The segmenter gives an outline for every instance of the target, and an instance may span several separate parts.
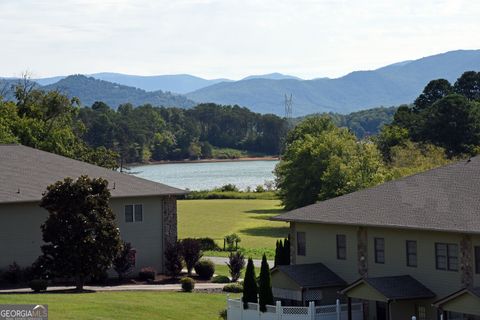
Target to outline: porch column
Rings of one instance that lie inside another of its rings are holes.
[[[353,320],[352,315],[352,299],[349,297],[348,296],[347,302],[347,306],[348,320]]]
[[[386,320],[390,320],[390,301],[387,301],[386,308]]]

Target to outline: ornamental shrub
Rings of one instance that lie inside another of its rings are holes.
[[[211,282],[214,283],[230,283],[230,281],[229,277],[222,275],[218,275],[214,277],[213,277]]]
[[[195,282],[192,278],[186,277],[185,277],[180,280],[180,281],[182,289],[185,292],[192,292],[195,286]]]
[[[223,287],[223,291],[225,292],[234,293],[239,293],[243,292],[243,285],[240,283],[229,283],[231,284],[227,284]]]
[[[155,280],[156,274],[156,270],[152,267],[145,267],[141,269],[139,273],[139,279],[143,281],[151,280]]]
[[[194,268],[196,273],[201,279],[205,279],[207,280],[211,279],[215,271],[215,267],[214,263],[210,260],[206,259],[203,259],[196,263]]]
[[[46,290],[48,285],[46,280],[42,279],[35,279],[31,281],[30,281],[29,285],[31,289],[35,292],[47,291]]]

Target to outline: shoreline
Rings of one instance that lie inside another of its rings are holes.
[[[196,163],[207,163],[226,162],[230,162],[253,161],[277,161],[281,158],[274,156],[267,156],[265,157],[246,157],[231,159],[209,159],[187,160],[189,159],[181,160],[171,160],[151,161],[147,163],[128,163],[125,167],[133,168],[134,167],[153,165],[170,164]]]

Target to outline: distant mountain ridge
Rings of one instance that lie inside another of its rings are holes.
[[[284,114],[284,94],[293,94],[293,115],[298,116],[320,112],[327,112],[346,113],[381,106],[389,106],[410,103],[415,99],[430,80],[441,78],[454,82],[463,72],[471,70],[480,71],[480,50],[459,50],[426,57],[420,59],[392,64],[372,71],[355,71],[337,79],[323,78],[308,80],[285,79],[281,80],[259,79],[250,79],[227,83],[223,82],[188,93],[187,97],[197,102],[213,102],[221,104],[236,104],[247,106],[256,112]]]

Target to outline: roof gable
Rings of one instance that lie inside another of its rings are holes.
[[[480,233],[480,155],[473,158],[400,179],[384,183],[378,186],[358,191],[291,211],[274,218],[274,220],[318,223],[405,228],[473,233]]]
[[[86,163],[43,151],[19,145],[0,145],[0,203],[25,202],[39,201],[47,186],[67,177],[76,178],[84,174],[95,179],[101,177],[109,181],[109,186],[112,197],[156,196],[161,195],[181,195],[187,193],[182,190],[158,183]]]
[[[284,274],[302,288],[312,288],[333,287],[346,285],[346,282],[330,269],[321,263],[315,263],[311,264],[285,265],[282,265],[275,267],[274,272],[280,272]]]

